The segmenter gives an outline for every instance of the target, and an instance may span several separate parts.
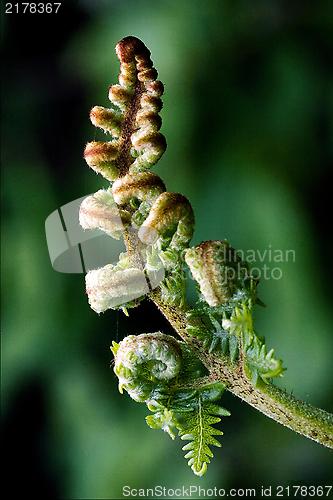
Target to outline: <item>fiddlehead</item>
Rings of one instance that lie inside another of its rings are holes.
[[[185,344],[177,341],[171,336],[157,332],[152,334],[131,335],[127,337],[118,344],[114,342],[111,348],[114,355],[114,370],[119,380],[119,392],[126,390],[132,399],[138,402],[145,402],[152,414],[147,416],[146,421],[150,428],[165,430],[174,440],[176,431],[182,439],[190,442],[182,448],[187,452],[185,456],[194,473],[200,476],[206,472],[208,463],[213,455],[209,446],[222,446],[213,436],[222,435],[221,431],[212,426],[220,421],[219,416],[228,416],[229,412],[215,403],[221,396],[224,390],[224,385],[220,383],[205,383],[200,389],[186,388],[187,383],[194,381],[204,374],[205,369],[193,356]]]
[[[99,269],[89,271],[86,276],[86,290],[91,308],[98,313],[104,312],[108,309],[126,309],[130,307],[135,307],[143,297],[149,290],[144,272],[139,269],[131,267],[121,269],[121,260],[119,265],[115,266],[111,264],[105,266]],[[125,256],[126,265],[130,266]]]
[[[79,222],[83,229],[99,229],[105,232],[112,237],[116,239],[120,238],[124,229],[124,226],[128,225],[130,221],[130,215],[127,211],[118,209],[110,190],[100,190],[93,195],[86,198],[81,204],[79,214]]]
[[[118,344],[114,342],[112,348],[115,360],[114,370],[119,380],[119,391],[126,390],[135,401],[145,403],[152,413],[145,418],[151,428],[164,430],[174,439],[177,432],[182,439],[190,442],[183,447],[194,474],[203,475],[212,456],[210,445],[220,446],[215,436],[223,433],[212,426],[229,413],[217,403],[226,388],[269,416],[297,431],[333,448],[332,416],[298,401],[280,391],[270,383],[272,378],[283,374],[282,360],[275,359],[273,350],[267,351],[264,340],[256,334],[253,323],[253,308],[259,301],[256,293],[258,281],[252,277],[249,267],[226,241],[208,241],[188,249],[194,228],[194,215],[189,201],[181,194],[167,192],[163,181],[156,175],[148,171],[160,158],[166,147],[165,139],[160,132],[161,120],[158,114],[162,106],[163,87],[152,64],[149,51],[142,42],[134,37],[128,37],[117,43],[116,52],[120,62],[119,84],[110,86],[109,98],[114,108],[94,107],[89,115],[92,123],[112,136],[111,141],[87,143],[84,155],[89,166],[111,182],[110,189],[99,191],[82,202],[79,221],[85,229],[98,228],[115,238],[124,237],[127,253],[121,255],[117,264],[91,271],[86,275],[86,288],[90,305],[97,312],[134,307],[147,295],[152,299],[182,338],[182,342],[160,332],[127,337]],[[201,296],[192,310],[186,303],[185,261],[198,285]],[[162,271],[162,277],[153,291],[154,277]]]
[[[149,51],[141,41],[134,37],[127,37],[117,44],[116,51],[120,64],[119,84],[111,86],[109,90],[109,99],[116,109],[108,109],[98,106],[93,108],[90,114],[92,123],[106,132],[112,134],[113,140],[106,142],[94,142],[88,143],[85,149],[84,156],[89,166],[110,181],[112,181],[129,173],[137,173],[148,169],[158,161],[166,149],[166,142],[164,137],[159,131],[161,124],[161,120],[158,114],[162,106],[160,97],[163,93],[163,84],[157,80],[157,73],[152,64]]]
[[[139,231],[139,238],[146,244],[152,244],[156,242],[158,238],[162,238],[167,241],[167,245],[177,250],[185,248],[188,244],[192,237],[194,228],[194,216],[192,208],[188,200],[183,195],[176,193],[172,193],[164,192],[155,201],[150,211],[149,215],[142,225]]]
[[[115,200],[118,205],[127,207],[132,213],[132,222],[135,227],[139,227],[148,215],[152,205],[158,196],[166,190],[166,188],[162,180],[156,175],[150,172],[143,172],[135,175],[131,174],[128,174],[116,180],[112,187],[112,192]]]
[[[227,303],[230,298],[241,288],[244,287],[244,280],[248,279],[248,267],[246,263],[242,262],[237,253],[229,244],[227,241],[206,241],[195,247],[188,249],[185,253],[185,260],[191,271],[194,278],[198,283],[202,294],[206,302],[211,306],[216,306]]]
[[[183,305],[185,298],[183,262],[181,252],[188,244],[192,236],[194,224],[193,210],[187,199],[180,194],[168,193],[162,180],[156,175],[147,171],[162,155],[166,146],[165,139],[160,133],[161,120],[158,114],[162,106],[161,96],[163,92],[163,85],[157,79],[157,73],[152,64],[149,51],[140,40],[129,36],[117,44],[116,52],[120,61],[119,84],[110,86],[109,95],[111,103],[119,109],[108,109],[95,105],[90,114],[91,122],[113,136],[109,142],[92,142],[87,144],[84,155],[88,165],[112,183],[111,189],[105,191],[101,191],[83,201],[80,212],[80,223],[86,229],[98,228],[117,238],[127,228],[139,229],[136,245],[140,263],[139,268],[137,260],[122,274],[109,266],[103,270],[91,271],[87,279],[87,293],[91,306],[100,312],[110,308],[125,308],[123,303],[119,306],[121,299],[125,301],[126,295],[120,284],[128,276],[133,279],[136,301],[131,300],[133,294],[127,293],[129,306],[137,305],[139,290],[143,295],[148,293],[150,288],[149,282],[143,287],[143,273],[157,273],[163,269],[164,277],[161,286],[163,299],[172,304]],[[108,277],[103,282],[103,287],[98,287],[94,281],[99,278]],[[129,288],[133,287],[130,281]]]
[[[140,202],[147,202],[152,204],[160,194],[166,190],[164,182],[156,175],[150,172],[144,172],[136,175],[128,174],[120,178],[113,183],[112,192],[115,202],[120,206],[129,204],[132,199],[136,199]]]
[[[154,399],[154,393],[159,393],[165,389],[170,389],[170,382],[178,376],[181,370],[182,358],[182,352],[179,344],[173,337],[159,332],[151,334],[130,335],[118,344],[113,343],[112,349],[115,359],[114,371],[119,379],[119,390],[122,394],[124,388],[133,399],[139,402],[143,402]]]

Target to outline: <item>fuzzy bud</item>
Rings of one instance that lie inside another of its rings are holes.
[[[103,106],[96,106],[91,109],[90,115],[90,119],[93,125],[100,128],[105,132],[111,133],[114,137],[119,137],[121,130],[122,116],[114,110],[102,107]]]
[[[177,249],[184,248],[188,244],[192,237],[194,228],[194,217],[193,210],[187,198],[180,194],[176,193],[163,192],[156,200],[152,206],[149,215],[140,228],[138,234],[142,242],[146,244],[152,244],[156,241],[157,237],[167,238],[171,238],[170,247]]]
[[[119,270],[115,270],[113,265],[109,264],[99,269],[90,271],[86,274],[86,290],[90,306],[95,312],[100,313],[110,309],[118,308],[122,305],[143,296],[149,292],[149,290],[144,272],[141,269],[131,268]]]
[[[79,214],[79,222],[83,229],[99,229],[116,239],[119,239],[124,229],[124,226],[130,223],[130,217],[129,213],[118,208],[114,200],[110,190],[100,190],[93,195],[87,197],[81,204]]]
[[[87,163],[92,169],[101,174],[110,181],[112,181],[116,179],[118,175],[118,170],[117,165],[115,161],[117,157],[118,153],[118,145],[115,141],[109,142],[98,142],[94,141],[87,144],[84,153],[84,157]]]
[[[129,202],[131,198],[137,198],[140,202],[147,201],[151,203],[166,189],[162,180],[155,174],[148,172],[143,172],[135,175],[128,174],[121,178],[115,181],[112,187],[112,192],[115,202],[120,205],[124,205]]]
[[[227,241],[206,241],[195,247],[187,249],[185,253],[185,260],[190,269],[194,279],[198,282],[202,294],[207,303],[211,306],[218,306],[228,301],[241,285],[244,278],[247,274],[247,267],[246,263],[242,262],[235,250],[231,247]]]
[[[133,96],[133,91],[116,84],[117,85],[112,85],[109,89],[109,99],[111,103],[118,107],[121,111],[125,112],[127,108],[130,104]]]
[[[114,371],[119,379],[119,389],[122,394],[124,388],[133,399],[140,402],[149,401],[153,394],[155,389],[169,383],[173,379],[180,373],[182,361],[182,352],[179,343],[172,337],[159,332],[149,334],[131,335],[122,340],[119,344],[114,343],[111,349],[115,358],[115,362]]]

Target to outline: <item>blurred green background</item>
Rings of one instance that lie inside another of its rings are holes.
[[[333,453],[287,430],[226,393],[223,403],[233,414],[222,422],[224,447],[215,451],[215,458],[205,478],[194,478],[182,455],[180,442],[172,442],[166,434],[148,429],[143,418],[148,410],[118,393],[116,379],[110,367],[110,342],[131,333],[171,329],[148,302],[130,313],[130,317],[111,311],[99,316],[90,309],[85,296],[83,275],[55,273],[49,261],[44,229],[45,218],[59,206],[102,187],[106,183],[90,171],[82,158],[84,143],[98,136],[87,115],[94,104],[107,105],[107,87],[117,81],[118,63],[113,49],[117,41],[128,34],[137,35],[147,44],[165,87],[162,130],[169,146],[156,170],[170,189],[187,195],[194,206],[197,221],[194,244],[206,239],[228,239],[235,248],[263,250],[267,247],[296,250],[296,263],[283,263],[283,279],[262,281],[259,294],[268,307],[257,311],[257,328],[289,368],[281,384],[305,400],[332,411],[332,273],[330,208],[331,194],[333,88],[332,81],[332,2],[233,1],[219,0],[108,0],[64,0],[57,15],[1,15],[4,64],[2,97],[3,301],[2,380],[3,433],[6,446],[5,460],[11,496],[19,493],[50,498],[118,498],[124,485],[135,487],[198,485],[205,487],[242,488],[261,485],[326,484],[332,481]]]

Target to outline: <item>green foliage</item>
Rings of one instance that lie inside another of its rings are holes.
[[[145,417],[147,425],[151,428],[156,430],[157,429],[163,430],[165,433],[166,431],[173,440],[176,436],[175,432],[177,429],[174,412],[161,405],[156,402],[150,403],[149,408],[154,413]]]
[[[185,285],[185,277],[183,271],[180,269],[173,272],[169,272],[163,281],[161,282],[160,287],[162,300],[166,303],[170,305],[175,305],[181,307],[183,307],[185,303],[185,296],[186,290]]]
[[[85,156],[89,166],[112,182],[111,192],[94,195],[90,201],[85,203],[81,218],[88,228],[98,227],[111,234],[118,234],[119,228],[117,219],[112,226],[107,219],[113,214],[114,202],[121,211],[120,233],[124,235],[128,253],[122,254],[117,265],[88,272],[87,291],[91,306],[98,312],[115,307],[120,292],[131,306],[137,304],[130,299],[146,294],[159,285],[159,303],[186,315],[185,327],[187,333],[197,337],[208,354],[222,357],[237,368],[241,368],[255,386],[283,373],[282,362],[274,358],[274,350],[268,352],[264,343],[255,333],[253,323],[253,306],[260,302],[257,296],[258,281],[253,278],[249,266],[225,240],[205,241],[193,247],[188,247],[194,228],[194,214],[190,203],[182,194],[167,192],[163,181],[156,175],[146,170],[156,163],[165,150],[165,141],[159,130],[161,123],[158,114],[161,108],[162,83],[157,80],[157,72],[152,66],[149,51],[139,39],[129,36],[117,44],[116,51],[121,64],[120,85],[111,86],[109,96],[112,103],[124,112],[123,121],[111,110],[99,107],[92,108],[91,119],[95,125],[121,139],[119,142],[95,142],[87,144]],[[119,392],[125,391],[137,402],[146,403],[152,413],[145,418],[149,428],[164,430],[173,440],[178,435],[187,443],[183,448],[188,463],[196,475],[203,476],[212,457],[211,446],[221,446],[216,437],[224,433],[213,426],[230,413],[217,404],[225,388],[222,382],[208,382],[205,378],[209,373],[188,345],[160,332],[150,334],[130,335],[111,348],[115,358],[114,370],[119,380]],[[185,261],[198,285],[200,299],[195,308],[186,313],[186,298]],[[133,297],[127,292],[128,283],[130,293],[135,285],[138,293]],[[125,299],[119,306],[126,312],[127,304]],[[130,274],[133,284],[125,280]],[[145,280],[148,276],[150,284],[147,288]],[[99,211],[96,217],[96,205]],[[145,278],[141,284],[139,278]]]
[[[208,313],[199,315],[196,310],[193,310],[187,314],[188,321],[187,330],[188,333],[197,337],[202,340],[203,344],[207,349],[209,353],[216,352],[228,356],[232,362],[236,361],[238,354],[238,339],[236,335],[225,330],[222,325],[213,315]]]
[[[244,366],[244,370],[247,376],[256,387],[261,380],[266,383],[272,378],[282,376],[284,369],[282,365],[282,360],[274,358],[274,348],[268,351],[266,346],[264,340],[257,335],[254,329],[252,311],[252,302],[248,300],[248,303],[243,303],[241,307],[237,306],[234,310],[229,319],[224,319],[221,324],[232,334],[237,335],[241,342],[243,352],[245,361]]]
[[[208,384],[199,389],[178,390],[170,397],[166,407],[156,402],[150,402],[146,405],[154,413],[146,417],[146,421],[149,426],[154,429],[161,429],[169,434],[172,439],[174,439],[177,431],[181,439],[189,442],[182,449],[187,452],[184,457],[188,459],[188,463],[194,473],[199,476],[204,475],[213,455],[210,447],[213,446],[221,447],[220,443],[214,436],[224,435],[222,431],[213,427],[213,425],[221,421],[221,416],[229,416],[230,414],[227,410],[215,403],[221,396],[226,387],[221,383]]]
[[[225,330],[219,322],[211,315],[211,321],[215,329],[212,333],[212,341],[209,347],[209,352],[213,352],[217,348],[224,354],[229,356],[232,362],[236,360],[238,356],[238,339],[236,335],[229,332]]]
[[[145,269],[149,272],[156,272],[154,273],[164,272],[165,276],[160,285],[162,300],[169,305],[183,307],[185,303],[186,287],[186,283],[184,269],[184,265],[180,251],[173,248],[165,248],[165,240],[159,239],[156,243],[146,248],[143,257],[145,261]]]
[[[271,378],[282,376],[285,369],[282,365],[282,360],[274,358],[274,348],[268,351],[263,339],[258,336],[254,330],[252,312],[253,307],[252,303],[252,299],[243,294],[239,293],[238,296],[240,300],[233,299],[233,304],[227,304],[231,307],[228,311],[225,306],[211,307],[207,305],[201,305],[199,309],[194,309],[187,313],[188,323],[187,332],[199,338],[210,353],[214,353],[226,356],[233,364],[239,357],[239,350],[243,350],[244,360],[244,370],[246,375],[256,387],[261,382],[268,383]]]
[[[185,456],[194,473],[200,476],[204,474],[213,455],[210,446],[221,446],[214,436],[223,435],[221,431],[212,426],[220,421],[220,416],[230,415],[228,411],[216,404],[221,397],[225,388],[222,382],[202,383],[202,377],[206,374],[205,369],[186,344],[177,341],[171,337],[158,332],[153,334],[144,334],[137,336],[128,336],[119,343],[113,342],[112,351],[115,357],[115,363],[114,370],[119,379],[119,389],[122,394],[124,388],[136,402],[145,402],[152,413],[145,418],[149,428],[163,430],[174,440],[177,434],[183,439],[190,442],[182,448],[187,452]]]
[[[251,344],[246,349],[246,354],[245,371],[247,375],[252,381],[254,385],[257,385],[261,379],[264,383],[268,383],[270,378],[282,376],[282,375],[285,370],[282,365],[282,360],[274,358],[274,348],[268,351],[263,339],[261,339],[254,334]]]
[[[189,459],[188,464],[196,475],[201,476],[207,471],[207,466],[213,456],[210,446],[215,446],[220,447],[221,445],[214,436],[223,434],[223,432],[213,427],[213,424],[219,423],[221,419],[214,414],[219,414],[219,407],[215,405],[203,405],[200,396],[198,398],[198,408],[184,419],[184,424],[180,433],[181,439],[190,441],[182,449],[187,452],[184,458]]]

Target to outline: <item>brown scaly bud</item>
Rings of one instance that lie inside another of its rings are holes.
[[[101,128],[105,132],[107,132],[114,136],[118,138],[121,132],[121,128],[122,118],[121,114],[111,109],[105,108],[100,106],[96,106],[91,109],[90,115],[90,119],[94,126]]]
[[[96,106],[92,110],[90,116],[92,123],[96,126],[111,134],[118,141],[88,143],[84,156],[89,166],[109,180],[112,181],[129,173],[138,173],[148,169],[157,162],[166,149],[166,142],[164,137],[159,131],[162,122],[158,114],[163,104],[160,98],[163,93],[163,84],[157,80],[157,73],[150,58],[150,52],[141,40],[131,36],[123,39],[116,45],[116,52],[120,62],[119,84],[112,85],[109,90],[109,98],[112,104],[117,107],[119,111]]]
[[[149,215],[140,228],[138,234],[142,242],[149,245],[154,243],[159,237],[164,238],[171,238],[170,248],[180,249],[187,246],[192,237],[194,228],[194,216],[192,207],[187,198],[180,194],[174,193],[164,192],[156,199],[150,211]]]
[[[144,172],[134,175],[128,174],[121,178],[115,181],[112,187],[112,192],[115,202],[119,205],[124,205],[128,203],[131,198],[136,198],[141,202],[145,201],[152,203],[166,188],[161,178],[150,172]]]
[[[127,36],[120,41],[116,46],[116,52],[119,59],[121,63],[130,63],[134,61],[136,57],[149,61],[151,66],[152,66],[150,59],[150,52],[141,40],[133,36]]]
[[[109,94],[108,94],[110,102],[121,110],[122,112],[126,112],[127,108],[130,106],[134,93],[132,90],[125,88],[120,85],[112,85],[109,89]]]
[[[116,160],[118,152],[117,148],[117,144],[114,142],[98,142],[94,141],[87,144],[84,153],[84,157],[87,163],[92,169],[101,174],[110,181],[113,181],[118,175],[118,170]]]
[[[185,253],[185,260],[190,269],[194,279],[198,282],[202,294],[207,303],[211,306],[217,306],[223,304],[229,300],[239,287],[241,282],[247,274],[247,264],[243,262],[227,241],[206,241],[192,248],[187,249]]]

